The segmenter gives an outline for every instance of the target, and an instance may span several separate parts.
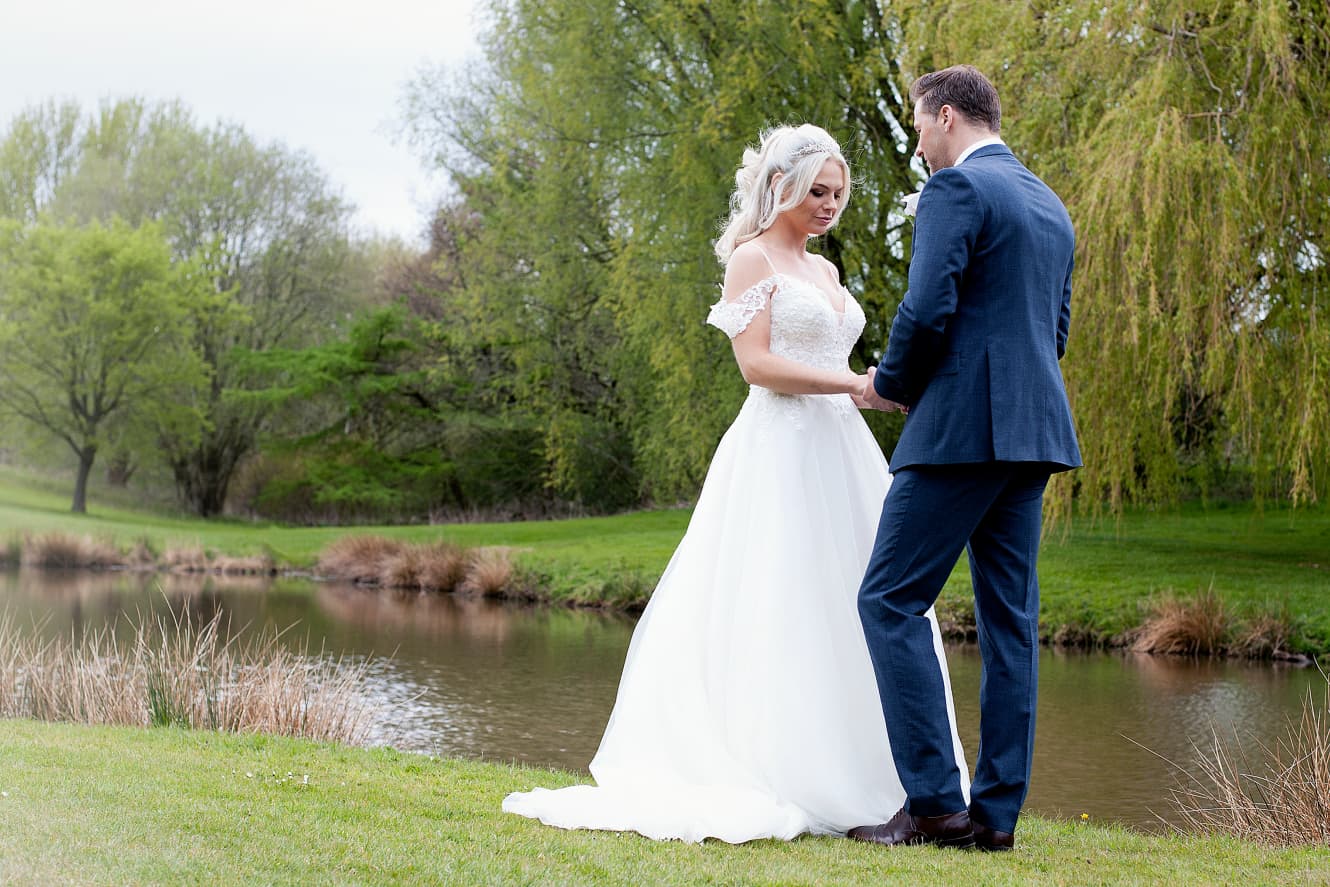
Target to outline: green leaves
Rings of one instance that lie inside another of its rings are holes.
[[[452,259],[462,283],[443,298],[468,335],[510,357],[512,373],[493,390],[497,404],[544,425],[547,480],[561,495],[604,506],[632,495],[672,501],[695,494],[712,451],[746,392],[725,338],[703,324],[723,274],[711,251],[745,145],[756,143],[762,128],[785,122],[817,121],[845,143],[859,184],[843,223],[817,247],[835,261],[871,316],[860,364],[885,342],[887,322],[904,289],[905,256],[897,198],[914,189],[887,20],[876,4],[806,3],[774,15],[768,3],[667,2],[585,3],[563,0],[493,4],[493,28],[487,38],[488,71],[431,72],[414,83],[407,101],[414,139],[448,170],[463,197],[450,213],[471,219]],[[611,476],[630,488],[607,498],[604,483]]]
[[[0,261],[0,406],[63,440],[80,459],[80,486],[75,493],[75,511],[82,511],[83,482],[98,450],[129,435],[129,429],[146,424],[198,424],[199,418],[189,406],[189,391],[206,380],[206,367],[190,347],[187,270],[174,261],[157,227],[132,228],[118,219],[106,227],[96,223],[79,227],[4,222]]]
[[[200,125],[182,104],[129,100],[107,101],[88,114],[72,104],[48,104],[20,113],[0,139],[0,215],[25,225],[153,227],[159,250],[175,271],[169,286],[180,293],[182,314],[164,320],[186,325],[191,368],[170,376],[179,410],[126,414],[121,446],[164,457],[184,502],[201,515],[221,512],[232,471],[253,448],[271,416],[265,402],[236,395],[267,382],[247,376],[234,356],[240,351],[309,345],[328,335],[359,295],[348,291],[359,282],[347,269],[350,251],[345,223],[349,211],[308,156],[274,145],[262,145],[234,124]],[[135,273],[124,258],[113,262],[105,251],[74,258],[106,277],[94,285],[103,289],[127,286],[116,277]],[[105,310],[137,318],[135,347],[157,348],[157,317],[147,308],[135,314],[132,305],[114,305]],[[77,352],[96,347],[139,352],[111,340],[115,322],[79,315],[98,341],[70,343]],[[28,272],[33,278],[62,273],[52,256],[33,254]],[[52,280],[38,287],[63,292]]]
[[[1324,316],[1327,276],[1321,247],[1330,221],[1330,135],[1318,122],[1330,113],[1330,21],[1321,6],[1278,2],[1193,4],[1170,0],[1016,4],[991,2],[897,3],[904,26],[907,68],[921,71],[963,61],[974,63],[994,78],[1004,99],[1004,136],[1030,167],[1048,181],[1067,203],[1078,233],[1071,344],[1064,364],[1087,467],[1055,486],[1055,497],[1065,509],[1077,484],[1086,507],[1166,502],[1222,484],[1242,494],[1273,495],[1306,502],[1330,492],[1330,425],[1323,368],[1330,357]]]

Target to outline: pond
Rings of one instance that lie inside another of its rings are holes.
[[[383,708],[374,741],[431,754],[543,765],[585,772],[611,709],[634,620],[628,616],[555,608],[530,608],[451,596],[415,597],[312,581],[25,570],[0,573],[0,613],[8,612],[17,625],[47,637],[120,624],[147,614],[189,611],[196,625],[222,612],[234,628],[286,627],[285,643],[356,660],[370,658],[368,691]],[[1054,817],[1120,821],[1151,830],[1161,828],[1157,815],[1173,818],[1167,790],[1174,771],[1160,757],[1186,764],[1218,734],[1250,750],[1277,742],[1310,690],[1323,703],[1326,683],[1315,669],[1085,652],[1045,651],[1041,661],[1041,686],[1033,780],[1027,809]],[[948,651],[961,735],[971,760],[977,745],[979,659],[976,647],[957,644]]]

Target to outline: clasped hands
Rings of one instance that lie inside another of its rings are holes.
[[[853,401],[860,409],[874,409],[887,412],[899,411],[908,414],[909,407],[891,400],[884,398],[877,393],[873,383],[876,372],[876,367],[870,367],[865,375],[866,380],[863,391],[858,394],[850,394]]]

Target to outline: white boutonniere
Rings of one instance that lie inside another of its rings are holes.
[[[903,211],[906,216],[914,216],[917,211],[917,206],[922,192],[918,191],[904,196],[900,199],[904,207]]]

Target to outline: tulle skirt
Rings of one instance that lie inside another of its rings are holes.
[[[687,531],[634,631],[610,722],[589,769],[597,784],[511,794],[502,809],[560,827],[635,831],[652,838],[701,841],[709,837],[735,843],[761,838],[789,839],[803,833],[840,834],[854,826],[885,821],[901,807],[905,797],[893,763],[871,662],[855,603],[890,478],[882,453],[848,396],[781,396],[756,387],[719,445]],[[964,789],[969,787],[947,683],[947,702]],[[946,675],[940,636],[933,618],[936,654]]]

